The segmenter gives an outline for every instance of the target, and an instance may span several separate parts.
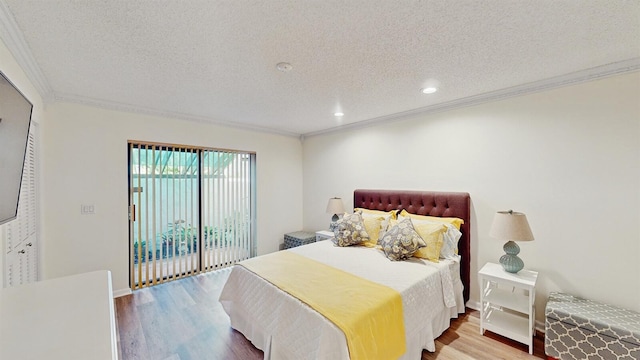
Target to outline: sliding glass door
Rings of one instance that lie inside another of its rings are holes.
[[[255,255],[255,239],[253,221],[255,217],[255,153],[138,142],[129,142],[129,202],[130,281],[132,289],[138,288],[231,265]]]

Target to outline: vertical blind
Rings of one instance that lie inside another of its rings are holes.
[[[130,265],[131,287],[135,289],[231,265],[255,255],[254,219],[255,215],[255,154],[249,152],[136,142],[129,142]]]

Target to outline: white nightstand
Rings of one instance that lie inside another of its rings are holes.
[[[321,230],[323,231],[318,231],[314,234],[316,234],[316,241],[318,241],[330,239],[334,237],[334,233],[330,231]]]
[[[534,271],[522,270],[515,274],[506,272],[500,264],[487,263],[479,272],[481,311],[480,331],[483,335],[485,329],[528,345],[530,354],[533,354],[533,337],[535,333],[535,289],[538,273]]]

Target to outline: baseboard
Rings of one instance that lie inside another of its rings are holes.
[[[476,301],[469,300],[466,304],[466,308],[467,307],[474,310],[480,311],[480,303]]]
[[[480,311],[480,303],[476,301],[469,300],[466,304],[466,307],[477,311]],[[535,323],[535,330],[543,334],[545,333],[545,325],[543,322],[536,320]]]
[[[132,290],[130,288],[126,288],[124,289],[120,289],[113,292],[113,297],[115,298],[132,294]]]

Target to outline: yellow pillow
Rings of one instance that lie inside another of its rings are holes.
[[[398,216],[401,217],[409,217],[416,220],[428,220],[442,223],[446,223],[454,225],[459,231],[461,226],[461,225],[465,223],[463,219],[452,217],[438,217],[419,215],[409,213],[403,209]]]
[[[356,208],[353,212],[359,212],[362,216],[365,228],[370,237],[370,240],[362,243],[362,245],[369,247],[375,247],[378,243],[380,236],[380,232],[383,225],[386,225],[386,221],[388,221],[396,212],[387,212],[375,210],[371,210],[362,208]]]
[[[395,210],[389,211],[372,210],[363,208],[355,208],[354,211],[359,211],[361,212],[363,216],[368,215],[382,216],[384,217],[389,216],[394,219],[396,218],[396,212]]]
[[[415,257],[423,258],[433,262],[439,262],[440,254],[444,239],[444,234],[447,230],[447,226],[442,223],[436,223],[428,221],[422,221],[411,219],[413,225],[416,232],[420,235],[427,245],[427,247],[418,249],[413,255]]]
[[[364,225],[366,231],[369,235],[369,241],[362,242],[362,245],[369,247],[373,247],[377,245],[382,224],[386,217],[380,216],[362,214]]]

